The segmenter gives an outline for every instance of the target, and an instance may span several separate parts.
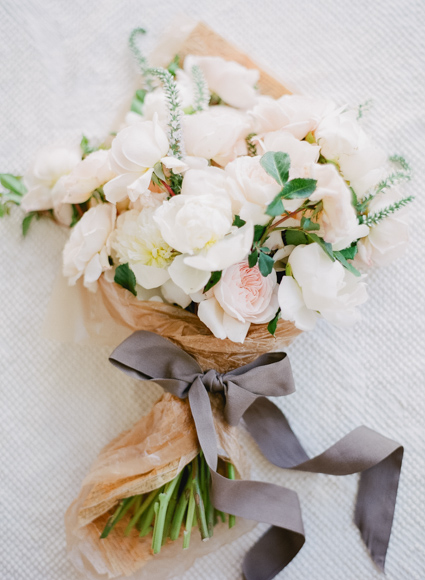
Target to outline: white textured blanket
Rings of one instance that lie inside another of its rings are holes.
[[[142,25],[151,33],[145,42],[148,50],[158,39],[165,24],[182,11],[202,20],[279,75],[290,88],[352,105],[372,98],[374,106],[366,120],[367,128],[389,153],[402,153],[411,162],[416,176],[408,187],[417,197],[412,214],[412,242],[406,257],[385,270],[376,271],[369,276],[370,299],[363,309],[363,322],[348,330],[321,325],[312,333],[300,336],[289,350],[298,390],[282,404],[294,429],[310,454],[318,453],[359,424],[365,424],[404,444],[406,449],[393,530],[387,561],[387,580],[421,580],[425,574],[425,403],[424,310],[425,264],[423,180],[425,172],[425,92],[423,24],[425,20],[425,4],[420,0],[296,1],[219,0],[214,2],[133,0],[90,2],[79,0],[2,0],[0,7],[0,172],[22,173],[36,148],[63,137],[105,136],[119,108],[132,91],[136,70],[126,44],[131,28]],[[156,386],[143,388],[107,364],[108,348],[62,344],[39,337],[66,232],[47,222],[34,223],[26,240],[20,234],[21,211],[15,210],[10,219],[0,220],[0,514],[0,579],[5,580],[76,580],[78,575],[66,560],[63,515],[100,448],[145,413],[160,394]],[[307,536],[306,547],[279,577],[288,580],[364,580],[381,578],[368,556],[352,519],[358,476],[340,478],[282,471],[268,464],[249,441],[256,477],[289,486],[299,492]],[[240,567],[243,554],[265,528],[260,525],[249,534],[198,561],[182,580],[235,580],[241,577]]]

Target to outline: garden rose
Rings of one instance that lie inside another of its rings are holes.
[[[251,323],[260,324],[266,323],[273,319],[278,309],[276,273],[274,271],[267,277],[262,276],[257,266],[250,268],[247,262],[241,262],[231,266],[224,271],[220,280],[211,290],[207,299],[200,303],[198,309],[198,316],[217,338],[229,338],[233,341],[243,343]]]
[[[91,208],[86,212],[72,230],[70,237],[63,250],[63,275],[69,279],[69,284],[73,286],[80,277],[84,275],[84,286],[93,291],[96,290],[98,279],[102,272],[110,268],[108,259],[109,249],[109,237],[115,225],[116,209],[112,204],[102,204]]]
[[[190,115],[185,115],[183,119],[183,132],[185,145],[188,155],[214,160],[218,164],[224,166],[229,161],[240,155],[246,154],[246,144],[244,139],[250,132],[250,125],[248,115],[225,106],[214,106],[205,111]]]
[[[169,148],[167,136],[158,124],[157,117],[152,121],[144,121],[130,125],[119,132],[113,141],[109,154],[110,168],[118,176],[104,185],[104,192],[107,200],[114,204],[129,197],[131,201],[136,201],[139,196],[146,192],[150,184],[154,166],[166,156]]]
[[[66,193],[64,202],[72,204],[78,204],[83,203],[89,199],[93,191],[113,179],[115,175],[110,168],[108,151],[104,150],[99,150],[90,154],[83,160],[78,163],[67,177],[64,183]]]
[[[293,322],[299,328],[303,330],[309,330],[313,328],[319,315],[331,323],[342,326],[350,325],[357,321],[359,317],[356,307],[367,300],[366,284],[359,279],[342,266],[338,261],[332,261],[317,243],[307,245],[298,245],[291,253],[288,259],[288,263],[292,270],[293,279],[284,276],[279,287],[278,298],[282,318]]]
[[[249,69],[233,61],[228,61],[220,57],[214,56],[197,56],[189,55],[185,57],[184,70],[190,75],[193,66],[196,65],[201,69],[205,77],[209,89],[220,97],[227,104],[233,107],[244,109],[250,109],[256,102],[257,92],[254,88],[259,79],[259,71],[254,69]]]
[[[54,207],[53,200],[53,190],[56,184],[62,176],[68,175],[81,160],[81,150],[79,146],[56,146],[43,147],[36,156],[29,170],[24,177],[24,182],[28,190],[22,201],[22,206],[25,212],[50,210]]]

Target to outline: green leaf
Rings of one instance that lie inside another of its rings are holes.
[[[29,212],[24,218],[22,222],[22,233],[24,237],[26,236],[29,230],[30,225],[33,219],[36,217],[39,219],[38,213],[36,212]]]
[[[145,98],[147,94],[147,90],[143,89],[138,89],[137,91],[136,89],[135,97],[142,103],[144,103]]]
[[[274,261],[272,257],[262,252],[259,253],[258,263],[259,269],[262,276],[267,277],[272,272],[274,264]]]
[[[270,334],[274,336],[277,328],[278,321],[280,318],[280,311],[281,313],[280,307],[275,316],[268,324],[267,329]]]
[[[258,255],[259,253],[257,249],[254,249],[252,253],[248,255],[248,264],[250,268],[253,268],[257,263],[258,259]]]
[[[335,258],[349,271],[353,274],[358,277],[362,275],[361,274],[351,263],[347,261],[342,252],[336,251],[334,254]]]
[[[237,227],[240,228],[246,224],[246,221],[242,219],[241,219],[239,215],[235,215],[234,220],[232,225]]]
[[[289,177],[290,162],[290,158],[287,153],[279,152],[271,152],[271,151],[264,154],[261,158],[260,162],[263,168],[268,174],[272,176],[279,185],[284,186]]]
[[[339,252],[345,259],[354,259],[354,258],[357,253],[358,249],[357,244],[356,244],[344,249]]]
[[[4,173],[5,174],[0,174],[0,181],[1,185],[21,198],[25,194],[27,190],[22,182],[20,177],[14,176],[13,175]],[[13,199],[10,200],[13,201]]]
[[[83,158],[84,158],[96,150],[96,148],[90,145],[90,143],[88,139],[85,135],[83,135],[80,143],[80,147],[81,149],[83,154]]]
[[[268,226],[256,225],[254,227],[254,235],[253,240],[254,242],[258,242],[261,239],[265,232]]]
[[[267,207],[267,208],[265,213],[270,216],[275,217],[282,215],[284,213],[285,209],[281,200],[281,193],[279,193]]]
[[[132,101],[131,108],[130,110],[140,115],[143,115],[143,106],[144,102],[147,92],[145,89],[141,89],[137,90],[134,97]]]
[[[308,240],[307,236],[304,232],[297,230],[286,230],[284,236],[285,234],[285,241],[286,245],[296,245],[307,244]]]
[[[214,286],[218,283],[221,278],[222,274],[222,271],[215,271],[211,273],[211,275],[210,279],[204,288],[204,293],[211,289]]]
[[[316,190],[317,180],[311,179],[298,178],[292,180],[285,184],[280,195],[282,197],[285,199],[292,199],[307,198]]]
[[[301,220],[301,226],[304,230],[309,231],[321,230],[320,229],[320,224],[311,221],[311,219],[303,216]]]
[[[179,68],[179,63],[180,59],[178,54],[176,54],[173,60],[168,67],[168,71],[174,76],[176,76],[177,71]]]
[[[120,265],[116,268],[115,272],[114,281],[119,285],[128,290],[135,296],[137,296],[136,287],[136,278],[134,272],[130,268],[128,263]]]
[[[325,252],[331,259],[333,261],[335,261],[334,252],[333,254],[332,246],[330,243],[326,242],[320,237],[315,234],[310,233],[306,236],[313,241],[313,242],[318,243]]]
[[[166,181],[166,179],[163,170],[161,160],[154,165],[154,172],[158,178],[164,181]]]

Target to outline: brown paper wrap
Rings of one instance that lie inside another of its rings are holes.
[[[167,393],[162,396],[149,413],[135,424],[133,428],[121,434],[103,449],[84,482],[80,493],[65,515],[68,550],[74,565],[86,576],[97,580],[132,575],[138,571],[137,578],[150,578],[153,570],[161,571],[160,579],[166,578],[166,562],[174,561],[169,572],[175,575],[176,566],[186,569],[201,552],[209,551],[246,532],[253,524],[241,522],[237,530],[229,530],[228,535],[223,528],[206,543],[194,542],[188,551],[181,555],[182,546],[180,541],[171,542],[163,547],[160,555],[154,557],[151,553],[151,537],[139,538],[136,530],[127,538],[123,533],[130,518],[130,513],[120,521],[108,537],[101,540],[100,535],[112,511],[120,499],[147,492],[158,488],[175,477],[200,451],[195,429],[188,402]],[[238,429],[227,424],[222,417],[222,400],[220,395],[211,398],[220,456],[231,460],[240,476],[246,479],[249,471],[247,461],[238,439]],[[152,562],[142,576],[140,571],[151,559]]]

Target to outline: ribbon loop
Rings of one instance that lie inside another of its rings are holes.
[[[298,496],[294,491],[273,484],[254,481],[230,480],[217,473],[217,439],[208,391],[213,393],[222,392],[225,398],[225,419],[233,426],[243,418],[248,430],[268,460],[282,468],[336,475],[343,475],[362,472],[356,506],[355,521],[375,563],[383,570],[392,526],[403,453],[403,448],[395,442],[365,427],[355,429],[317,457],[309,459],[282,412],[266,396],[286,396],[294,391],[294,384],[289,360],[284,352],[265,354],[249,364],[224,374],[212,369],[204,373],[195,359],[163,337],[144,331],[137,331],[126,340],[111,354],[110,361],[124,372],[141,380],[153,380],[169,392],[181,398],[188,397],[199,441],[212,476],[212,500],[215,507],[224,512],[273,525],[245,556],[243,569],[246,580],[270,580],[294,558],[304,543],[305,539]]]

